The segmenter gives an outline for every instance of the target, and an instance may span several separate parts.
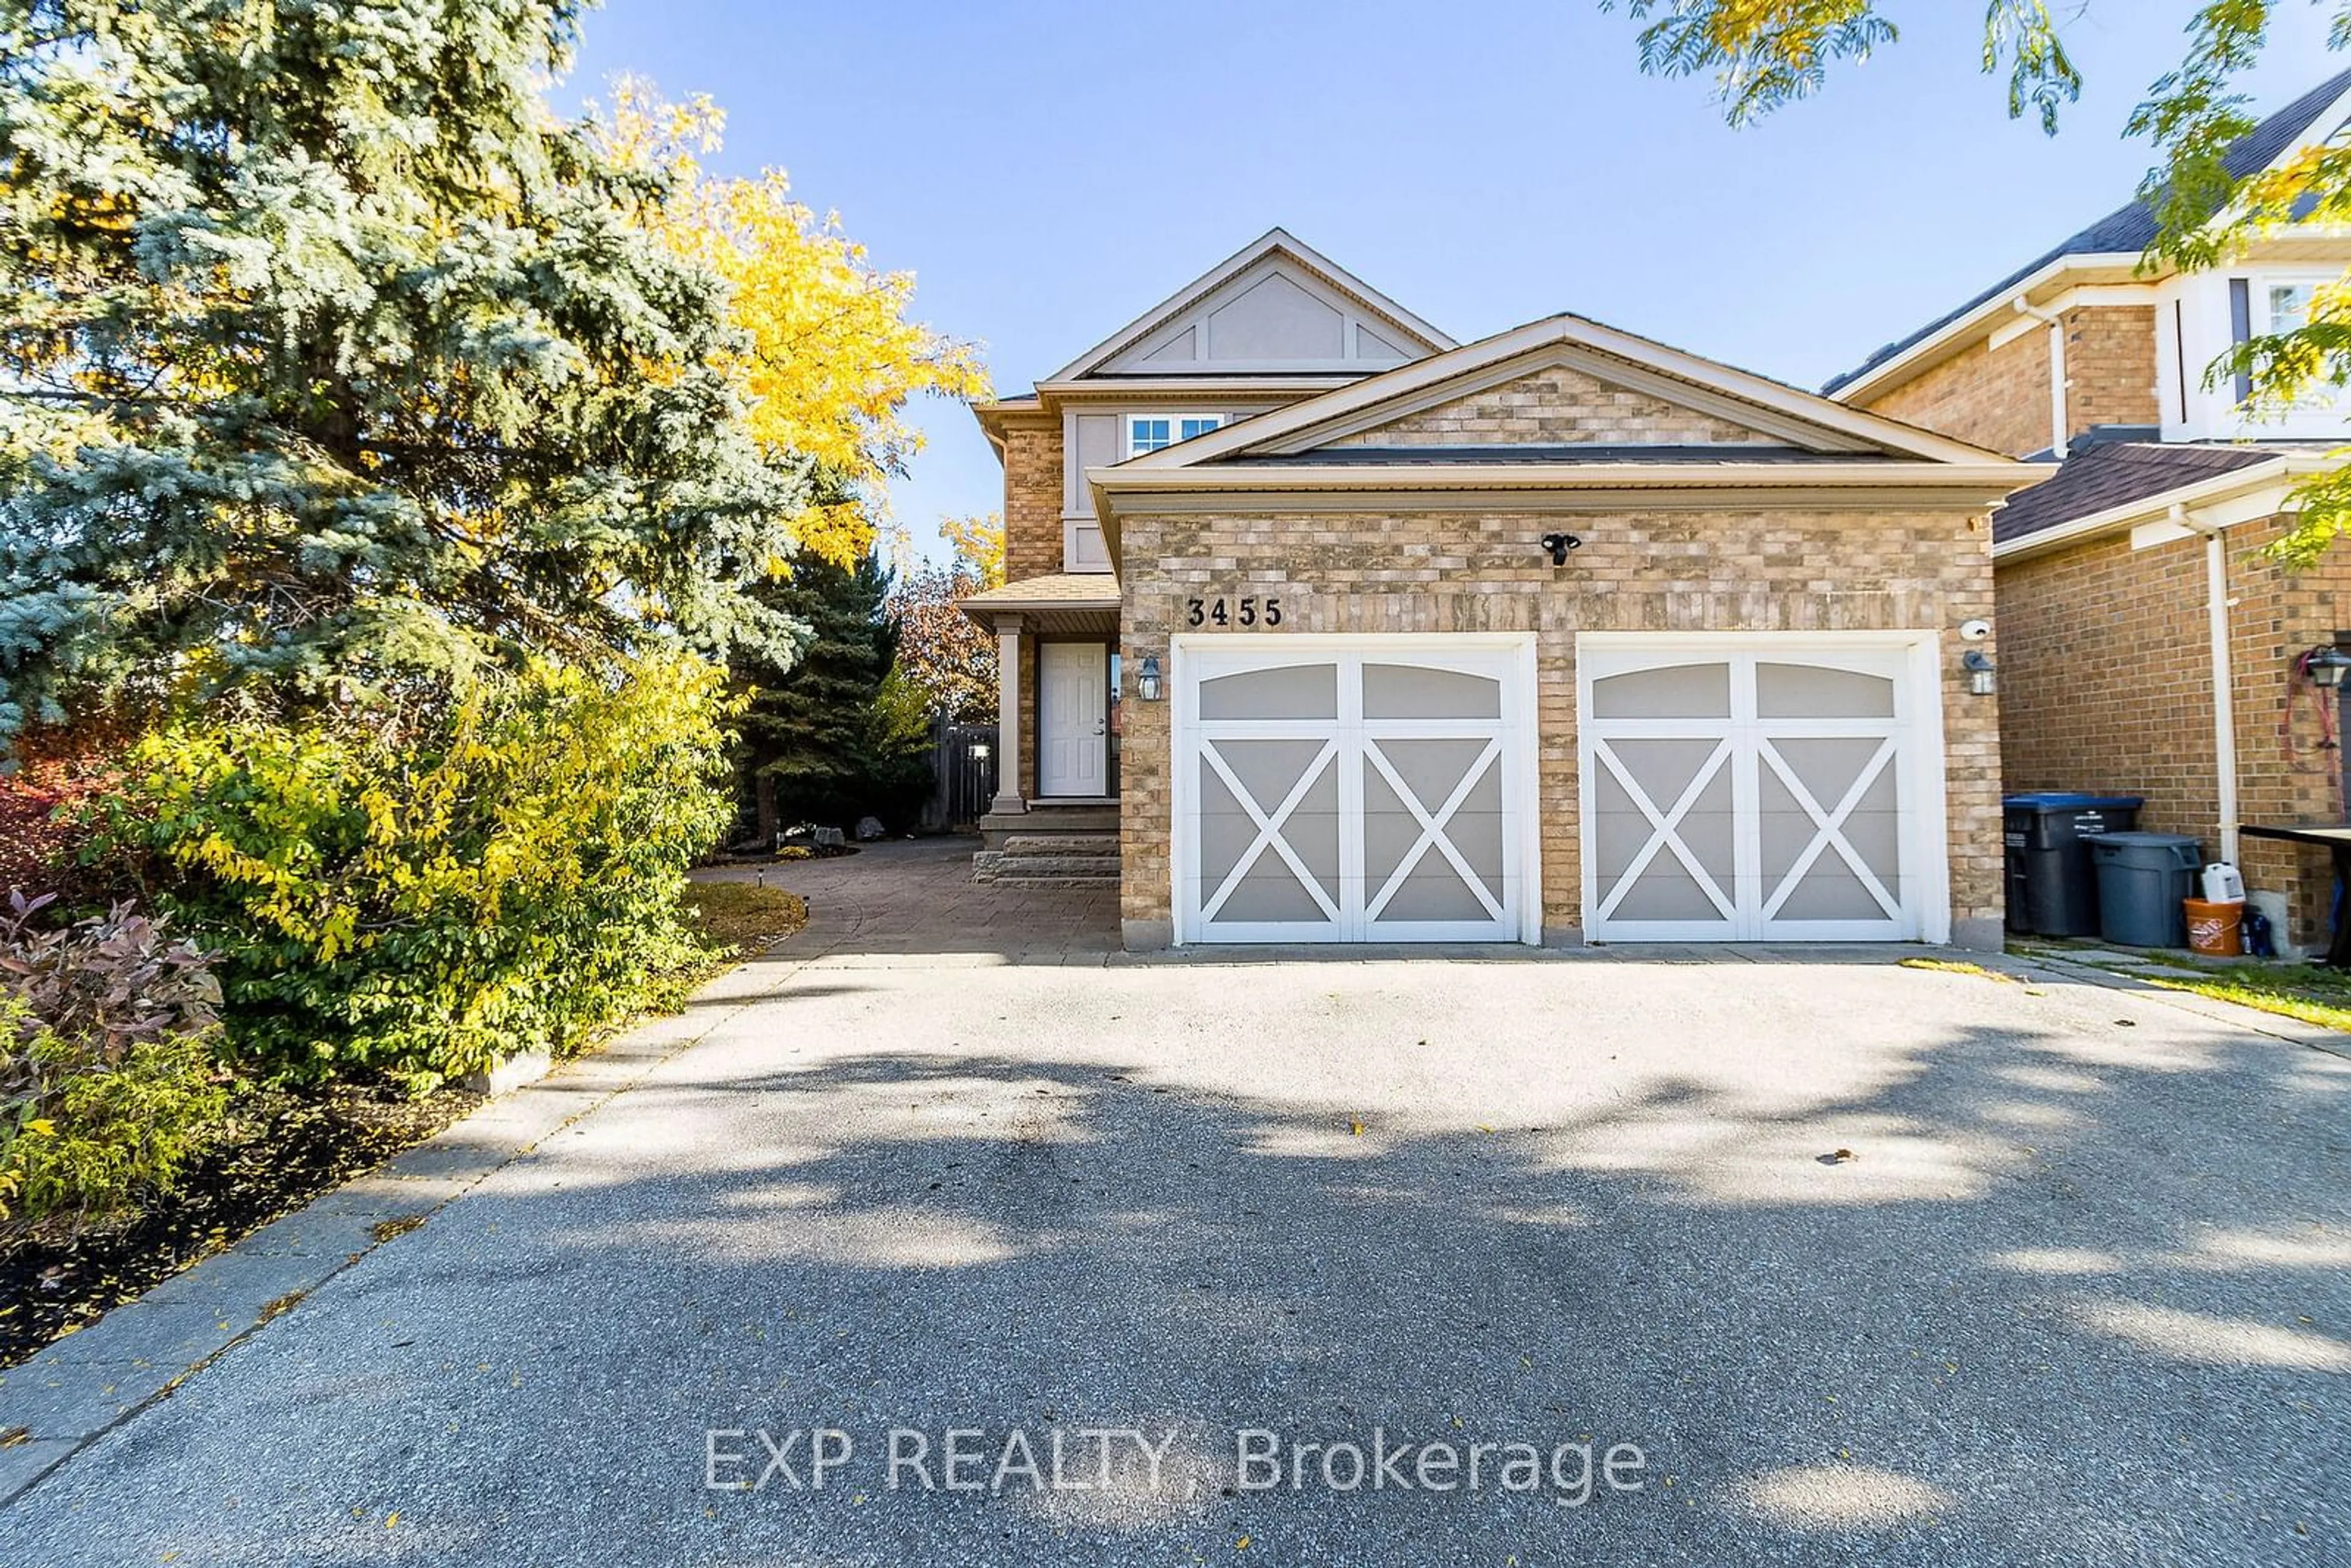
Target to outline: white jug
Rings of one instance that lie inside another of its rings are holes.
[[[2238,869],[2231,865],[2217,862],[2206,865],[2201,873],[2201,898],[2208,903],[2243,902],[2245,895],[2244,884]]]

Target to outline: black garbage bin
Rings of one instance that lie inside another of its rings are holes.
[[[2133,830],[2143,799],[2074,792],[2040,792],[2008,796],[2003,800],[2007,924],[2011,931],[2051,936],[2098,936],[2097,883],[2086,839],[2093,834]]]
[[[2203,862],[2199,840],[2185,835],[2132,831],[2095,834],[2087,840],[2098,879],[2100,936],[2107,942],[2129,946],[2182,947],[2189,946],[2183,902],[2195,894],[2198,869]]]

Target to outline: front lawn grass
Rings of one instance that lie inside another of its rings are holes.
[[[2140,971],[2140,977],[2159,988],[2204,996],[2351,1034],[2351,974],[2321,966],[2260,967],[2246,966],[2208,969],[2199,966],[2161,961],[2163,973]]]
[[[2351,972],[2307,963],[2203,961],[2170,949],[2137,951],[2137,964],[2101,963],[2083,952],[2095,945],[2052,938],[2036,938],[2030,942],[2011,942],[2011,950],[2025,956],[2057,957],[2139,979],[2155,987],[2221,1000],[2351,1034]]]

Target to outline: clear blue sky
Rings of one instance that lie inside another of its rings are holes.
[[[567,99],[595,95],[614,73],[642,71],[672,96],[707,91],[730,115],[721,168],[783,167],[810,205],[836,211],[880,265],[917,274],[917,314],[946,332],[983,342],[998,391],[1015,393],[1276,223],[1464,341],[1565,308],[1807,387],[1959,302],[2126,197],[2152,158],[2120,129],[2147,85],[2179,58],[2192,0],[2085,0],[2067,35],[2089,86],[2057,139],[2004,117],[2004,84],[1978,72],[1980,0],[1895,0],[1903,40],[1816,98],[1738,133],[1724,128],[1704,81],[1653,79],[1637,71],[1633,24],[1590,0],[1314,3],[1220,0],[1145,8],[1052,0],[799,4],[778,0],[612,0],[590,16]],[[1001,473],[966,411],[937,402],[916,411],[930,444],[892,494],[898,518],[929,549],[941,516],[998,507]],[[2345,63],[2325,51],[2320,7],[2286,5],[2269,56],[2248,83],[2261,110],[2283,104]]]

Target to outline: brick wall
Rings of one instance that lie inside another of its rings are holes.
[[[2161,423],[2158,382],[2156,309],[2153,306],[2080,308],[2065,313],[2068,428],[2070,440],[2102,425],[2155,426]]]
[[[1578,631],[1787,631],[1946,629],[1991,612],[1992,581],[1982,520],[1958,514],[1656,512],[1577,517],[1585,543],[1565,569],[1552,569],[1533,542],[1561,519],[1539,515],[1452,510],[1372,514],[1170,514],[1123,516],[1123,643],[1129,660],[1167,655],[1186,595],[1281,594],[1287,632],[1534,632],[1537,640],[1543,925],[1581,928],[1573,638]],[[1997,700],[1966,695],[1955,653],[1944,659],[1953,918],[1997,921],[2002,899]],[[1123,915],[1134,922],[1170,919],[1168,703],[1135,704],[1125,714]]]
[[[2046,332],[2035,329],[1991,350],[1980,344],[1860,404],[1874,412],[2015,456],[2046,450],[2050,444],[2049,367]]]
[[[1062,507],[1064,480],[1061,423],[1057,417],[1006,421],[1004,459],[1005,479],[1003,516],[1007,528],[1007,580],[1062,572],[1064,564]]]
[[[1636,443],[1674,444],[1772,444],[1774,437],[1561,367],[1552,367],[1330,443],[1335,446],[1397,446],[1475,444]]]
[[[2048,450],[2051,444],[2050,373],[2047,329],[2038,327],[1991,350],[1980,343],[1892,389],[1863,402],[1860,407],[2019,457]],[[2065,313],[2068,435],[2076,437],[2099,425],[2154,425],[2161,423],[2157,387],[2156,311],[2150,307],[2081,307]]]
[[[2219,808],[2203,540],[2189,539],[2134,551],[2124,534],[1999,568],[1998,653],[2005,716],[2003,762],[2008,789],[2085,789],[2145,796],[2142,828],[2198,836],[2209,855],[2217,852]],[[2283,523],[2231,529],[2227,541],[2241,821],[2340,822],[2339,752],[2321,750],[2321,717],[2306,687],[2288,705],[2290,660],[2351,622],[2351,556],[2338,550],[2306,573],[2290,573],[2261,554]],[[2294,940],[2305,946],[2323,940],[2333,873],[2324,852],[2247,839],[2241,845],[2247,885],[2289,894]]]

